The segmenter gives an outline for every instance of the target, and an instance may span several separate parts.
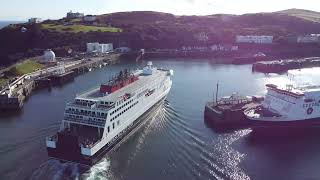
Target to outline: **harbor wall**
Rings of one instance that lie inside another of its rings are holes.
[[[25,81],[24,84],[18,86],[21,86],[16,88],[18,89],[15,89],[12,95],[6,94],[1,94],[0,97],[0,110],[4,111],[5,110],[19,110],[23,107],[24,103],[24,102],[31,94],[35,87],[35,84],[33,80],[27,80],[29,81]]]
[[[41,69],[41,72],[34,72],[23,76],[18,79],[19,81],[14,82],[10,88],[12,91],[8,89],[1,91],[0,100],[0,111],[9,110],[20,110],[23,106],[26,99],[32,94],[33,90],[39,90],[47,88],[51,88],[54,86],[61,86],[64,84],[74,80],[75,76],[84,73],[91,71],[98,68],[102,68],[104,66],[115,64],[120,62],[121,58],[121,54],[112,54],[107,56],[101,57],[93,57],[86,60],[81,63],[75,63],[65,68],[66,72],[61,74],[55,74],[51,71],[48,71],[46,75],[42,73],[47,71]]]
[[[256,72],[269,73],[282,73],[288,71],[288,70],[305,68],[316,67],[320,67],[320,57],[313,57],[313,58],[293,59],[282,60],[266,62],[258,62],[253,64],[252,66],[252,70]]]
[[[218,51],[206,50],[184,50],[178,49],[158,50],[146,51],[144,55],[144,59],[160,59],[164,58],[199,59],[208,59],[214,61],[219,61],[216,63],[231,64],[251,64],[260,61],[271,61],[276,59],[297,58],[302,58],[309,57],[320,56],[320,46],[316,45],[300,44],[271,44],[267,45],[245,44],[240,44],[238,50],[230,51],[232,50],[222,50]],[[267,58],[253,58],[253,55],[260,52],[265,54]]]

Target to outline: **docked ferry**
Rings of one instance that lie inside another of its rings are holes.
[[[152,62],[148,62],[147,66],[142,69],[131,72],[126,70],[122,71],[115,77],[100,86],[76,96],[74,100],[66,105],[64,116],[59,132],[52,136],[46,138],[46,143],[48,156],[66,161],[76,162],[89,165],[95,163],[104,154],[141,123],[142,118],[138,118],[160,101],[164,99],[171,89],[173,72],[172,70],[158,69],[152,66]]]
[[[266,84],[267,92],[261,104],[253,108],[247,109],[244,113],[253,129],[276,128],[289,128],[287,127],[302,128],[320,126],[320,86],[314,86],[294,87],[291,85],[287,85],[286,88],[281,88],[273,84]]]

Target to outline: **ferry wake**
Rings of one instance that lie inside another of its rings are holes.
[[[152,66],[152,62],[148,62],[146,67],[141,70],[137,70],[132,73],[126,70],[121,72],[114,78],[99,87],[76,96],[75,100],[67,104],[65,109],[64,116],[59,132],[52,136],[46,138],[46,143],[48,154],[51,157],[67,161],[77,162],[83,164],[91,165],[98,161],[102,156],[136,127],[144,120],[138,118],[160,101],[165,98],[171,89],[172,83],[173,70],[159,69]]]

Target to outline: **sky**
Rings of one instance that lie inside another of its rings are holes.
[[[221,13],[232,14],[240,14],[262,12],[270,12],[293,8],[306,9],[320,12],[320,0],[241,0],[1,0],[0,7],[0,20],[26,20],[31,17],[38,17],[44,19],[59,19],[65,16],[67,12],[71,10],[74,12],[82,12],[86,14],[105,14],[114,12],[129,11],[145,11],[143,10],[166,12],[178,15],[205,15]]]

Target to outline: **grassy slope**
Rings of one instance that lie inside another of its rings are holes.
[[[11,72],[18,76],[33,72],[44,67],[44,65],[38,63],[31,60],[27,60],[23,62],[24,63],[19,64],[14,67],[10,69]]]
[[[0,87],[1,87],[7,83],[8,79],[2,78],[0,78]]]
[[[280,11],[278,13],[286,14],[289,15],[305,19],[311,21],[315,22],[319,22],[320,24],[320,12],[310,11],[311,10],[295,9],[290,9],[286,10]]]
[[[42,29],[46,29],[50,31],[63,32],[71,32],[75,33],[82,32],[94,32],[98,31],[105,32],[121,32],[122,30],[118,28],[110,27],[102,27],[83,25],[67,25],[69,26],[51,24],[42,24],[41,27]]]

